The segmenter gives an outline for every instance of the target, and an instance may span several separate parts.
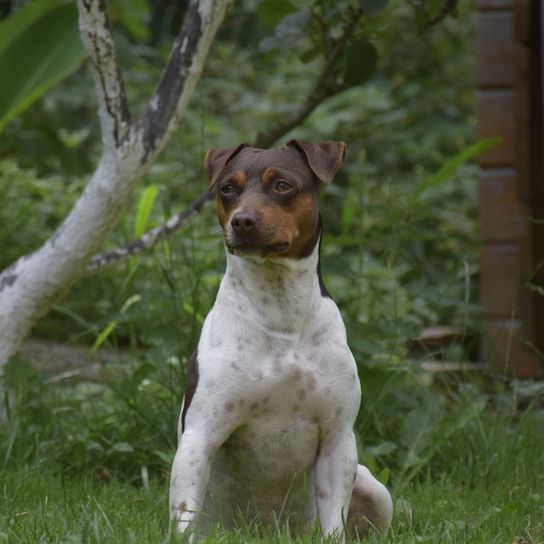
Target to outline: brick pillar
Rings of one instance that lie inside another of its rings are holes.
[[[521,377],[544,377],[544,295],[537,292],[542,284],[542,275],[534,272],[540,259],[544,259],[544,224],[539,225],[533,219],[544,218],[544,193],[542,173],[543,148],[542,143],[542,66],[540,0],[477,0],[477,45],[478,82],[477,105],[480,137],[501,136],[501,144],[480,156],[480,215],[483,244],[481,255],[481,300],[483,312],[481,359],[486,369],[494,373]]]

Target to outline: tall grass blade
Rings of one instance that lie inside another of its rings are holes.
[[[502,139],[498,137],[484,139],[477,142],[464,149],[459,153],[444,163],[440,169],[433,175],[423,180],[416,186],[412,195],[414,199],[421,197],[426,191],[439,185],[447,180],[456,172],[459,167],[478,156],[485,151],[498,145]]]
[[[149,221],[149,217],[158,193],[158,188],[153,185],[149,185],[143,192],[140,197],[138,204],[136,218],[134,228],[134,234],[135,238],[139,238],[144,234],[147,229]]]

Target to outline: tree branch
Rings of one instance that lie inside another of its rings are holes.
[[[427,21],[425,25],[425,30],[437,24],[448,16],[452,12],[454,11],[458,4],[458,0],[446,0],[441,10],[438,14]]]
[[[255,143],[256,147],[261,147],[265,148],[271,145],[281,137],[300,124],[312,113],[323,100],[337,93],[342,89],[335,84],[334,77],[334,69],[337,61],[347,41],[351,36],[359,22],[361,16],[361,12],[356,12],[340,38],[334,44],[325,63],[320,77],[313,89],[297,112],[282,122],[280,122],[270,129],[258,134]]]
[[[302,123],[325,99],[345,89],[334,82],[334,68],[344,46],[353,33],[363,13],[359,11],[354,14],[352,19],[342,35],[334,44],[330,50],[318,81],[301,106],[295,113],[285,120],[278,123],[270,129],[257,135],[254,146],[258,147],[267,148],[291,130]],[[149,230],[142,237],[131,242],[126,246],[94,256],[89,263],[86,272],[92,274],[113,266],[130,258],[153,248],[155,244],[177,231],[194,215],[202,210],[215,196],[213,192],[205,191],[181,212],[173,216],[163,225]],[[162,81],[155,95],[160,92]],[[166,70],[163,79],[166,77]]]
[[[149,230],[141,237],[133,241],[126,246],[94,256],[90,261],[87,267],[86,272],[90,274],[109,268],[118,263],[151,249],[160,241],[168,237],[182,227],[192,216],[201,211],[206,204],[213,198],[213,193],[206,192],[202,194],[181,212],[171,217],[167,222],[160,226]]]
[[[78,0],[79,20],[80,35],[92,65],[99,106],[99,115],[101,126],[102,138],[105,150],[110,148],[115,149],[119,147],[120,143],[130,126],[130,115],[122,73],[117,59],[115,47],[107,14],[105,0]]]
[[[5,271],[0,273],[0,367],[16,351],[36,320],[44,316],[58,297],[83,275],[92,256],[101,246],[125,207],[133,189],[177,126],[200,76],[211,43],[222,20],[229,0],[192,0],[189,9],[191,22],[184,24],[180,37],[181,45],[173,52],[162,80],[149,104],[150,113],[141,121],[131,124],[122,78],[106,13],[106,0],[78,0],[81,36],[94,67],[104,150],[95,171],[83,192],[53,236],[34,252],[19,259]],[[184,30],[193,32],[191,39],[183,34]]]
[[[191,95],[194,87],[202,72],[203,64],[200,60],[205,57],[217,29],[224,16],[227,7],[230,1],[210,1],[200,2],[193,0],[190,4],[184,19],[182,27],[173,46],[168,63],[142,117],[143,135],[143,140],[146,156],[153,155],[160,151],[170,135],[175,129]],[[203,40],[202,35],[204,31],[210,34],[210,40]]]

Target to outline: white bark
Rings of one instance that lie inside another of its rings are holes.
[[[120,141],[130,127],[130,118],[122,74],[116,56],[114,43],[106,12],[105,2],[101,0],[78,0],[80,35],[94,70],[96,91],[99,104],[99,116],[104,149],[117,147]]]
[[[59,295],[81,277],[92,255],[97,252],[106,236],[120,215],[134,186],[163,147],[179,123],[202,71],[209,47],[224,16],[229,0],[207,0],[191,2],[182,28],[160,82],[142,118],[131,122],[122,79],[108,22],[104,0],[78,0],[82,40],[93,65],[99,108],[103,145],[103,155],[85,190],[66,219],[53,236],[37,251],[21,258],[0,275],[0,366],[15,353],[37,319],[45,315]]]

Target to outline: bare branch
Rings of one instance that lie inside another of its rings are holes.
[[[312,16],[316,23],[319,28],[322,42],[324,55],[325,59],[328,59],[331,47],[331,39],[328,26],[326,24],[324,18],[324,9],[323,2],[320,2],[320,14],[316,11],[312,11]]]
[[[291,116],[287,119],[278,123],[270,129],[257,135],[254,146],[266,148],[304,121],[325,99],[341,91],[345,87],[338,86],[334,80],[334,71],[335,65],[347,41],[353,33],[361,17],[361,12],[356,12],[342,35],[332,46],[318,81],[300,108]],[[202,210],[207,202],[211,201],[214,197],[214,192],[204,192],[181,212],[173,216],[163,225],[147,231],[142,237],[131,242],[127,246],[93,256],[87,268],[87,273],[95,273],[153,248],[155,244],[169,236],[178,230],[194,215]]]
[[[130,116],[122,73],[117,59],[115,47],[107,14],[105,0],[78,0],[80,35],[92,65],[99,106],[99,114],[104,148],[118,148],[120,143],[130,126]]]
[[[300,124],[312,113],[322,101],[335,94],[342,89],[336,85],[334,78],[334,70],[337,61],[347,41],[353,33],[361,17],[361,12],[356,12],[340,38],[335,42],[330,51],[327,59],[324,65],[320,78],[300,108],[290,117],[278,123],[270,129],[258,134],[255,143],[256,147],[261,147],[265,148],[271,145],[281,137]]]
[[[91,274],[109,268],[118,263],[153,248],[155,244],[171,235],[178,230],[194,215],[203,209],[206,203],[210,201],[213,197],[213,193],[207,192],[202,194],[186,208],[181,212],[171,217],[167,222],[160,226],[149,230],[140,238],[133,241],[126,246],[94,256],[89,263],[86,270],[87,274]]]
[[[173,46],[168,63],[165,68],[160,81],[143,115],[143,140],[146,156],[154,155],[162,148],[169,136],[176,128],[203,68],[203,63],[201,59],[205,57],[218,27],[224,17],[225,12],[230,0],[222,0],[202,1],[192,0],[186,13],[182,27]]]
[[[426,29],[431,27],[437,24],[448,16],[452,12],[454,11],[458,4],[458,0],[446,0],[441,10],[438,14],[427,21],[425,25]]]

